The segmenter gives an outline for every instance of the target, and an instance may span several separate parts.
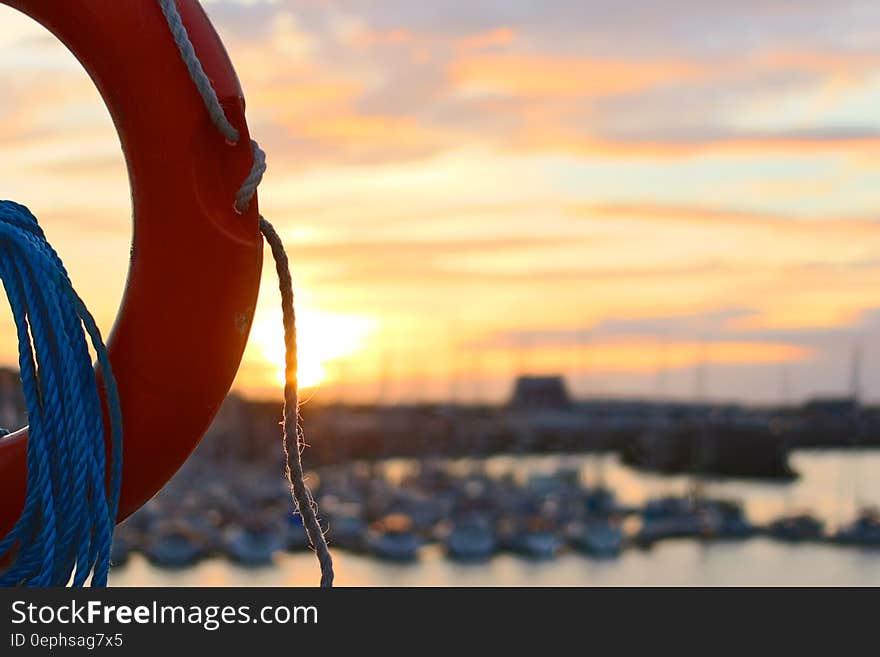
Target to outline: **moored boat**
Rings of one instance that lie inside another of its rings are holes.
[[[523,522],[510,524],[502,531],[505,546],[512,551],[531,559],[540,560],[549,560],[555,558],[563,546],[563,543],[554,524],[546,518],[535,516]]]
[[[624,545],[624,535],[619,520],[612,517],[593,517],[574,524],[569,533],[569,541],[573,547],[589,555],[602,558],[612,558],[617,556],[622,552]]]
[[[409,562],[417,560],[422,543],[421,539],[412,530],[412,521],[408,516],[400,514],[394,514],[386,517],[374,524],[367,534],[367,549],[375,556],[381,559],[400,562]]]
[[[642,525],[635,538],[637,542],[643,545],[649,545],[660,540],[672,538],[690,538],[706,536],[708,529],[707,524],[704,516],[691,497],[667,496],[648,501],[642,512]]]
[[[488,521],[479,519],[471,519],[455,524],[445,540],[447,554],[453,559],[463,561],[484,561],[492,557],[498,546],[498,541]]]
[[[854,521],[838,530],[833,537],[834,542],[842,544],[864,547],[880,548],[880,508],[866,508],[861,510]]]
[[[148,540],[144,548],[144,554],[151,562],[160,567],[167,568],[183,568],[194,564],[200,560],[206,553],[204,546],[200,544],[197,537],[186,526],[173,524],[166,528],[162,528]]]
[[[791,515],[784,516],[774,521],[769,525],[767,530],[770,536],[776,539],[789,542],[798,542],[820,540],[823,536],[825,524],[810,513],[804,512]]]
[[[224,545],[225,553],[231,560],[241,565],[252,567],[259,567],[272,565],[274,553],[283,549],[283,543],[278,531],[270,525],[259,523],[249,523],[244,526],[230,528],[227,532]]]

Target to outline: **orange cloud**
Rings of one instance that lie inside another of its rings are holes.
[[[821,238],[830,234],[844,238],[852,238],[856,236],[880,238],[880,222],[864,217],[835,217],[813,218],[692,205],[661,205],[637,202],[633,203],[600,204],[571,207],[572,214],[589,218],[631,218],[641,220],[656,220],[662,222],[684,223],[756,228],[764,230],[782,230],[789,236],[796,234],[807,234]]]
[[[474,34],[461,38],[456,42],[457,47],[463,50],[482,50],[500,47],[507,46],[513,43],[516,37],[516,33],[513,29],[506,27],[499,28]]]
[[[500,27],[457,37],[439,35],[428,32],[415,32],[407,29],[375,30],[364,28],[353,31],[347,42],[354,48],[365,49],[377,46],[394,45],[417,45],[421,47],[451,45],[462,51],[477,51],[506,46],[514,42],[516,35],[516,31],[508,27]]]
[[[377,30],[362,29],[357,31],[350,37],[350,45],[363,49],[379,45],[398,45],[408,43],[412,43],[419,40],[418,35],[406,29],[398,29],[381,31]]]
[[[345,106],[363,92],[364,84],[354,80],[320,79],[316,76],[310,79],[292,81],[286,84],[277,82],[257,89],[253,95],[253,102],[265,107],[277,108],[281,116],[288,118],[299,117],[322,108]]]
[[[505,54],[462,57],[451,64],[451,76],[457,84],[466,88],[526,97],[553,98],[567,98],[612,95],[640,91],[662,83],[692,78],[702,73],[702,67],[693,63],[670,60],[635,61],[540,55]]]
[[[297,135],[354,149],[370,148],[387,150],[397,152],[427,150],[437,146],[439,138],[437,133],[423,127],[414,119],[406,117],[348,114],[343,113],[334,116],[316,117],[296,130]]]
[[[876,70],[878,63],[876,54],[868,52],[817,50],[765,49],[754,53],[737,62],[731,62],[731,65],[745,71],[780,70],[790,72],[806,72],[839,78],[854,78]]]
[[[665,341],[661,344],[656,340],[613,340],[575,347],[567,346],[538,347],[530,350],[524,358],[529,362],[529,368],[537,373],[551,373],[570,370],[573,361],[590,363],[590,369],[598,372],[651,374],[661,367],[667,370],[693,367],[699,364],[730,365],[764,365],[802,361],[814,357],[814,351],[809,348],[781,343],[725,341],[715,342]],[[503,352],[496,351],[499,372],[504,372]]]
[[[510,136],[506,143],[514,150],[524,152],[557,152],[576,156],[591,155],[628,158],[637,157],[660,159],[690,157],[709,154],[751,155],[756,154],[779,154],[792,156],[817,154],[859,157],[880,155],[880,134],[776,134],[749,135],[732,132],[687,139],[642,138],[638,139],[613,139],[603,138],[569,127],[532,122],[524,130]]]

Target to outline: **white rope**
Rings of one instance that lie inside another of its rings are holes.
[[[304,479],[301,456],[304,447],[299,422],[299,407],[297,373],[297,344],[292,282],[287,256],[281,239],[270,223],[260,215],[260,229],[271,248],[279,278],[285,332],[286,382],[284,393],[283,446],[286,462],[286,473],[296,508],[303,518],[303,523],[321,566],[321,587],[332,587],[334,575],[332,560],[327,543],[316,514],[316,505]],[[233,145],[238,142],[240,133],[229,121],[193,47],[174,0],[157,0],[167,21],[172,35],[191,77],[201,96],[212,121],[222,135]],[[247,211],[267,168],[265,152],[252,139],[253,167],[235,197],[235,210],[242,214]],[[297,443],[294,449],[288,447],[291,435]]]
[[[194,49],[176,6],[174,0],[158,0],[159,5],[165,17],[184,62],[197,89],[201,96],[214,124],[224,137],[232,144],[237,144],[239,140],[239,132],[229,121]]]

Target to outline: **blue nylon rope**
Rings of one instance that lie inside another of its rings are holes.
[[[24,511],[10,533],[0,543],[0,557],[14,550],[13,562],[0,576],[0,586],[83,586],[91,575],[91,586],[106,586],[110,562],[110,547],[119,504],[122,470],[122,417],[117,390],[106,348],[92,316],[74,290],[60,258],[48,242],[34,215],[25,207],[10,201],[0,201],[0,274],[14,318],[19,346],[19,365],[30,426],[27,448],[27,490]],[[107,468],[102,413],[97,376],[91,361],[86,334],[97,356],[109,413],[112,444],[109,482],[106,478]]]

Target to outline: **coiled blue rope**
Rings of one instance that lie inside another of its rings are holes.
[[[110,562],[110,548],[119,502],[122,472],[122,417],[117,390],[106,348],[92,316],[74,290],[62,262],[48,242],[34,215],[26,207],[10,201],[0,201],[0,274],[14,318],[19,344],[19,365],[29,420],[26,500],[23,513],[9,534],[0,543],[0,556],[15,551],[12,563],[0,576],[1,586],[83,586],[91,576],[91,586],[106,586]],[[105,481],[107,468],[101,403],[97,378],[86,340],[86,333],[97,356],[109,411],[112,446],[109,481]]]

